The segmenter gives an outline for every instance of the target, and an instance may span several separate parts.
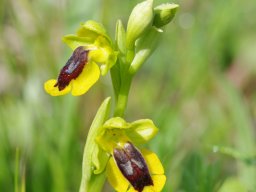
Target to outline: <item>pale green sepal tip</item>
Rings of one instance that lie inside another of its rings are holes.
[[[117,46],[119,50],[122,54],[125,54],[126,50],[126,33],[123,25],[121,20],[118,20],[116,24],[116,36],[115,38]]]
[[[103,123],[109,118],[110,108],[110,103],[111,97],[107,97],[103,102],[98,110],[90,128],[89,131],[86,142],[83,155],[82,170],[82,177],[80,187],[80,192],[89,192],[90,184],[90,183],[93,177],[95,183],[99,181],[96,181],[101,179],[101,177],[94,177],[95,163],[97,164],[98,160],[94,159],[93,153],[97,146],[97,144],[95,140],[97,136],[101,131]],[[98,182],[101,183],[101,181]]]
[[[157,27],[157,28],[162,27],[170,22],[174,17],[179,6],[179,5],[171,3],[165,3],[167,4],[162,4],[154,8],[154,16],[153,25]]]
[[[154,13],[153,12],[153,0],[146,0],[136,5],[134,9],[133,9],[128,21],[127,28],[126,44],[128,49],[132,49],[136,40],[137,39],[145,32],[152,23]]]
[[[142,144],[147,142],[151,139],[157,134],[158,130],[158,129],[154,124],[152,120],[148,119],[140,119],[142,120],[138,120],[131,123],[130,129],[126,129],[125,131],[128,137],[136,144]]]

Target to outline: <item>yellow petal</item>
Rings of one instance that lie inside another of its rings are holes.
[[[72,92],[71,92],[73,96],[78,96],[83,94],[88,91],[89,88],[94,84],[95,84],[98,79],[99,79],[100,73],[99,67],[95,63],[91,62],[90,62],[86,64],[82,72],[76,79],[72,80]]]
[[[144,187],[143,191],[141,192],[161,192],[165,184],[166,180],[166,176],[164,175],[153,175],[152,177],[151,175],[153,182],[154,185],[152,186],[148,186]],[[132,187],[131,186],[127,192],[139,192],[137,191]]]
[[[145,186],[142,192],[157,192],[155,191],[153,186],[147,186],[146,188]],[[127,192],[139,192],[136,190],[131,186]]]
[[[71,85],[70,84],[62,90],[60,92],[58,88],[59,87],[54,87],[55,83],[56,85],[57,80],[53,79],[49,80],[44,83],[44,88],[46,92],[52,96],[57,96],[64,95],[70,92],[71,88]]]
[[[109,182],[114,189],[119,192],[126,192],[128,188],[129,184],[129,183],[122,174],[118,168],[113,158],[114,157],[111,157],[107,166],[106,171],[108,179]]]
[[[141,151],[146,162],[148,166],[150,173],[151,174],[157,174],[161,175],[164,174],[164,169],[159,159],[156,154],[148,150],[144,149],[141,150]]]
[[[166,176],[164,175],[153,175],[152,178],[154,186],[154,188],[153,186],[155,192],[161,192],[165,184],[166,180]],[[144,190],[142,191],[144,192]]]

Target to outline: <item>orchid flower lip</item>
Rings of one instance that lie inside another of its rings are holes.
[[[84,48],[83,46],[79,46],[79,47],[75,49],[72,55],[69,59],[65,65],[61,70],[56,83],[54,86],[55,87],[59,86],[58,87],[59,91],[63,90],[66,86],[68,86],[71,80],[75,79],[80,75],[88,61],[88,56],[89,50],[85,49]]]
[[[134,147],[132,143],[128,142],[124,144],[123,148],[115,148],[113,154],[116,163],[119,169],[122,173],[123,175],[137,191],[142,192],[144,188],[144,187],[153,185],[153,181],[150,175],[149,170],[145,161],[142,155],[139,151],[139,150]]]

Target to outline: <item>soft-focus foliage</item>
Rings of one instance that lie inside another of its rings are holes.
[[[153,56],[149,58],[135,78],[132,85],[127,114],[131,114],[126,119],[131,122],[137,119],[151,117],[159,130],[159,134],[150,142],[150,147],[160,158],[164,166],[167,179],[164,191],[208,192],[213,191],[224,192],[239,188],[243,191],[256,189],[256,146],[255,142],[256,100],[256,34],[256,9],[254,0],[241,1],[235,0],[173,1],[181,6],[171,25],[166,27],[164,36]],[[61,37],[74,31],[79,23],[91,19],[102,22],[113,37],[116,19],[119,18],[126,22],[133,6],[140,1],[130,0],[111,0],[107,1],[91,0],[76,0],[72,1],[62,0],[50,1],[37,0],[33,1],[23,0],[0,0],[0,158],[0,191],[12,191],[20,189],[25,186],[27,192],[34,191],[40,192],[49,191],[78,191],[81,175],[81,164],[84,143],[88,129],[96,110],[104,98],[111,93],[110,78],[106,76],[84,96],[75,98],[68,95],[60,98],[53,98],[44,93],[42,84],[50,76],[55,76],[71,54],[71,50],[61,42]],[[166,1],[155,0],[155,6]],[[112,191],[107,185],[104,191]]]

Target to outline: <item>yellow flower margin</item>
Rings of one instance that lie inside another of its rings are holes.
[[[90,62],[86,64],[83,70],[79,76],[75,79],[71,80],[71,81],[68,86],[66,86],[63,90],[59,91],[58,87],[54,87],[57,81],[56,79],[52,79],[45,82],[44,87],[45,91],[49,94],[53,96],[57,96],[64,95],[70,92],[73,96],[77,96],[81,95],[85,93],[89,90],[91,86],[95,84],[99,78],[100,74],[100,70],[97,64],[93,62]]]
[[[156,154],[146,149],[142,149],[141,152],[145,160],[147,165],[154,184],[153,186],[145,186],[142,192],[161,192],[164,186],[166,181],[166,177],[164,174],[164,169],[159,159]],[[114,189],[118,192],[137,192],[132,186],[127,179],[123,176],[121,172],[118,168],[113,157],[111,157],[107,166],[106,171],[109,183],[111,184]]]

